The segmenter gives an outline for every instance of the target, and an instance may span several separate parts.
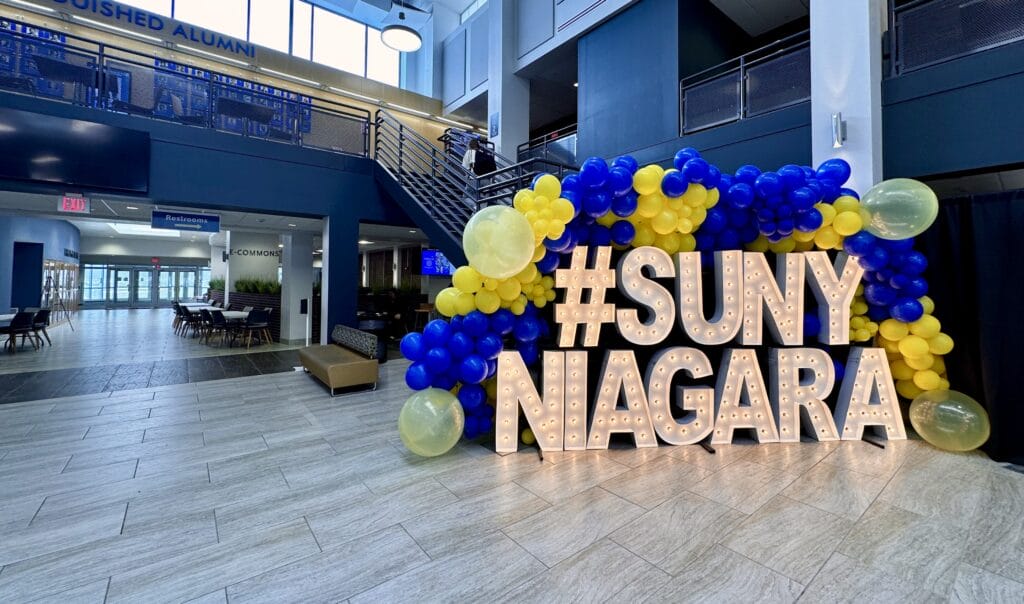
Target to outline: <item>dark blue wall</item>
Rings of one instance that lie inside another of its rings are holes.
[[[41,298],[43,278],[43,263],[44,247],[42,243],[34,243],[15,241],[13,245],[11,288],[10,306],[20,308],[41,307]]]
[[[579,88],[578,101],[579,157],[598,156],[609,158],[627,152],[643,163],[667,163],[679,148],[691,146],[700,150],[708,160],[728,171],[747,163],[774,168],[787,163],[809,164],[811,159],[809,103],[683,137],[679,136],[679,79],[750,51],[759,41],[751,38],[709,3],[703,0],[643,0],[579,39]]]
[[[883,82],[884,172],[886,177],[917,177],[1005,166],[1024,163],[1024,113],[1021,109],[1024,98],[1024,43],[1016,43],[909,73]]]
[[[77,228],[67,221],[8,215],[0,215],[0,308],[4,313],[9,306],[39,306],[39,298],[42,288],[42,266],[40,262],[38,270],[34,270],[31,263],[15,267],[15,244],[20,242],[40,245],[41,260],[45,259],[73,263],[79,262],[74,258],[65,256],[65,249],[78,253],[80,242],[80,234]],[[32,300],[26,303],[19,302],[22,296],[28,296]]]
[[[370,159],[306,149],[171,123],[83,108],[23,96],[0,93],[0,106],[104,123],[149,132],[152,141],[148,198],[158,203],[169,203],[207,209],[261,212],[330,218],[328,294],[331,302],[326,324],[355,323],[356,286],[359,282],[358,243],[358,223],[363,222],[413,226],[409,218],[376,184]],[[64,192],[62,187],[0,181],[0,188],[58,193]]]

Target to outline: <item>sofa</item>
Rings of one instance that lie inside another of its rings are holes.
[[[336,325],[331,332],[331,344],[310,346],[299,350],[300,361],[305,371],[311,374],[328,387],[333,397],[338,389],[363,385],[372,385],[374,390],[379,379],[378,346],[376,335],[342,325]]]

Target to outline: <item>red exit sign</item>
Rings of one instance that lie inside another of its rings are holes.
[[[80,196],[65,195],[59,200],[58,210],[62,212],[85,214],[90,214],[90,203],[88,199]]]

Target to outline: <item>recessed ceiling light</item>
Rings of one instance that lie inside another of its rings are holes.
[[[296,227],[297,225],[292,223],[288,223],[288,226],[291,227]]]
[[[35,164],[47,164],[59,162],[62,160],[59,157],[51,155],[42,155],[32,159],[31,162]]]
[[[135,223],[116,223],[107,223],[113,230],[122,235],[139,236],[145,236],[171,238],[180,238],[180,232],[176,230],[164,229],[155,229],[148,225]]]
[[[579,85],[578,82],[574,82],[573,86],[577,88],[578,88]]]
[[[417,233],[417,230],[413,229],[411,229],[410,228],[409,233]]]
[[[283,248],[284,246],[284,245],[280,243],[276,246],[279,248]]]
[[[369,245],[374,243],[373,241],[365,240],[360,240],[359,239],[358,244],[363,245]]]
[[[321,249],[314,250],[314,253],[317,254],[322,254],[323,252],[323,250],[322,249]]]

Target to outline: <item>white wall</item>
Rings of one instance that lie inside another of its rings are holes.
[[[192,258],[201,259],[204,266],[211,256],[210,246],[203,241],[161,240],[157,239],[127,238],[81,237],[80,255],[87,255]]]
[[[224,254],[227,250],[226,246],[219,246],[215,245],[210,247],[210,258],[211,278],[226,278],[228,264],[224,259]]]
[[[278,268],[280,264],[282,250],[279,246],[281,236],[274,234],[256,233],[232,230],[229,239],[230,253],[228,272],[230,282],[227,288],[234,290],[234,282],[241,278],[259,278],[277,281]]]

